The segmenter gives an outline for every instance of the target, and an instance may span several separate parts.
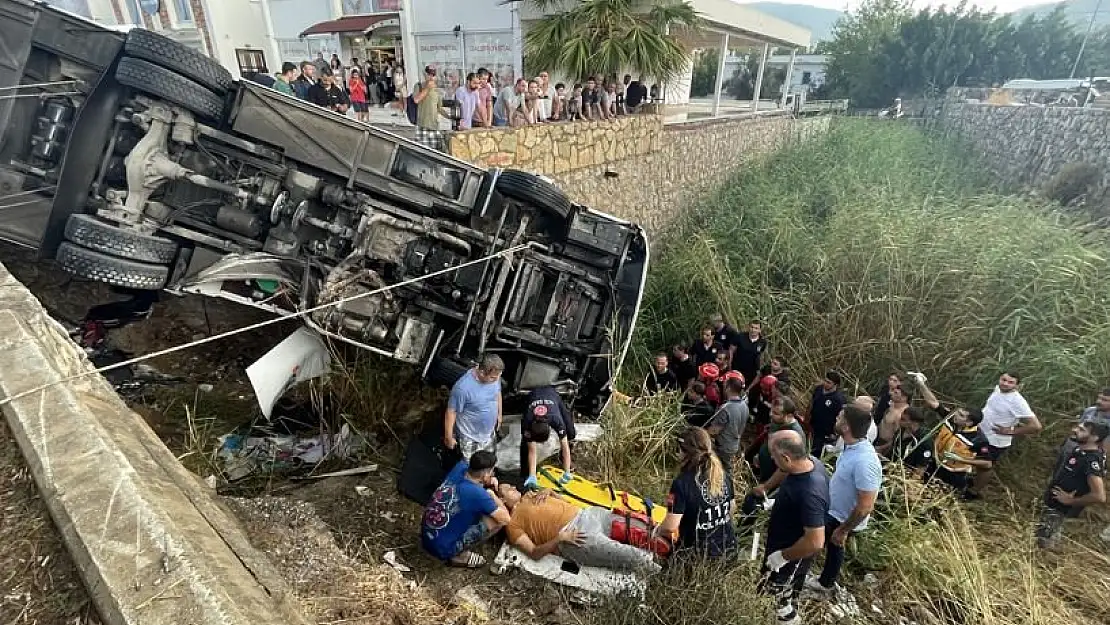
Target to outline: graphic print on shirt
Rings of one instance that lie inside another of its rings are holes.
[[[722,489],[720,495],[713,495],[709,489],[708,480],[702,476],[696,476],[695,483],[706,506],[699,512],[696,529],[702,532],[710,532],[719,527],[731,522],[731,508],[732,498],[727,488]]]
[[[459,511],[458,500],[455,485],[446,483],[435,492],[425,511],[424,524],[431,537],[448,526],[453,515]]]

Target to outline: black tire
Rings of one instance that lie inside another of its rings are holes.
[[[450,388],[468,371],[468,367],[450,359],[444,358],[436,358],[429,368],[426,378],[426,383],[434,387],[445,387]]]
[[[230,72],[213,59],[193,49],[157,33],[136,27],[128,32],[124,48],[125,55],[147,61],[172,71],[195,82],[221,96],[229,91],[233,84],[234,80]]]
[[[161,265],[170,265],[175,259],[178,252],[178,245],[175,241],[161,237],[146,235],[110,224],[92,215],[84,214],[72,214],[65,225],[65,238],[79,246],[125,259]]]
[[[535,206],[545,211],[564,219],[570,215],[572,204],[568,196],[559,188],[547,181],[533,174],[516,170],[503,170],[497,180],[494,188],[503,195]]]
[[[126,260],[114,257],[81,247],[69,242],[64,242],[59,246],[56,259],[60,267],[67,272],[80,277],[106,283],[110,285],[140,290],[159,290],[165,285],[168,278],[169,268],[163,265],[155,265]]]
[[[203,118],[213,120],[221,118],[224,108],[224,99],[201,85],[170,70],[140,59],[125,57],[119,61],[116,73],[116,80],[123,85],[184,108]]]

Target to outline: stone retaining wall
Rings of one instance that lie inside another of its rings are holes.
[[[487,167],[515,168],[538,173],[559,174],[583,167],[597,166],[634,156],[648,154],[659,149],[659,138],[663,126],[661,115],[635,115],[608,121],[565,122],[510,128],[483,129],[452,133],[450,140],[450,153],[458,158]]]
[[[963,138],[981,152],[994,172],[1005,181],[1034,188],[1041,188],[1067,164],[1082,162],[1094,164],[1103,174],[1101,188],[1092,200],[1105,199],[1110,189],[1110,110],[1096,108],[1012,106],[1001,106],[982,103],[963,103],[947,102],[934,121],[943,132]]]
[[[652,235],[659,236],[667,225],[725,183],[731,174],[759,158],[777,151],[790,142],[827,129],[831,118],[826,116],[796,119],[787,114],[762,114],[746,117],[665,126],[659,141],[659,150],[647,155],[552,176],[575,201],[640,224]]]
[[[770,154],[792,141],[827,130],[831,117],[825,116],[796,119],[784,112],[763,113],[665,126],[658,115],[641,115],[608,122],[580,122],[507,129],[479,130],[453,134],[450,147],[453,155],[486,166],[514,167],[549,176],[577,202],[640,224],[653,235],[661,234],[665,226],[725,182],[730,174],[759,157]]]

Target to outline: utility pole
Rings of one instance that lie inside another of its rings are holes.
[[[1090,35],[1093,29],[1094,24],[1102,4],[1102,0],[1098,0],[1090,19],[1089,23],[1076,59],[1069,78],[1074,78],[1086,47]]]

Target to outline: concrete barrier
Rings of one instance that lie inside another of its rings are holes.
[[[266,557],[250,545],[237,521],[217,503],[216,496],[182,466],[137,413],[131,411],[101,376],[94,375],[34,393],[3,406],[3,411],[54,520],[106,625],[279,625],[308,625],[290,588],[276,575]],[[29,291],[0,264],[0,397],[6,397],[92,369],[90,362]]]

